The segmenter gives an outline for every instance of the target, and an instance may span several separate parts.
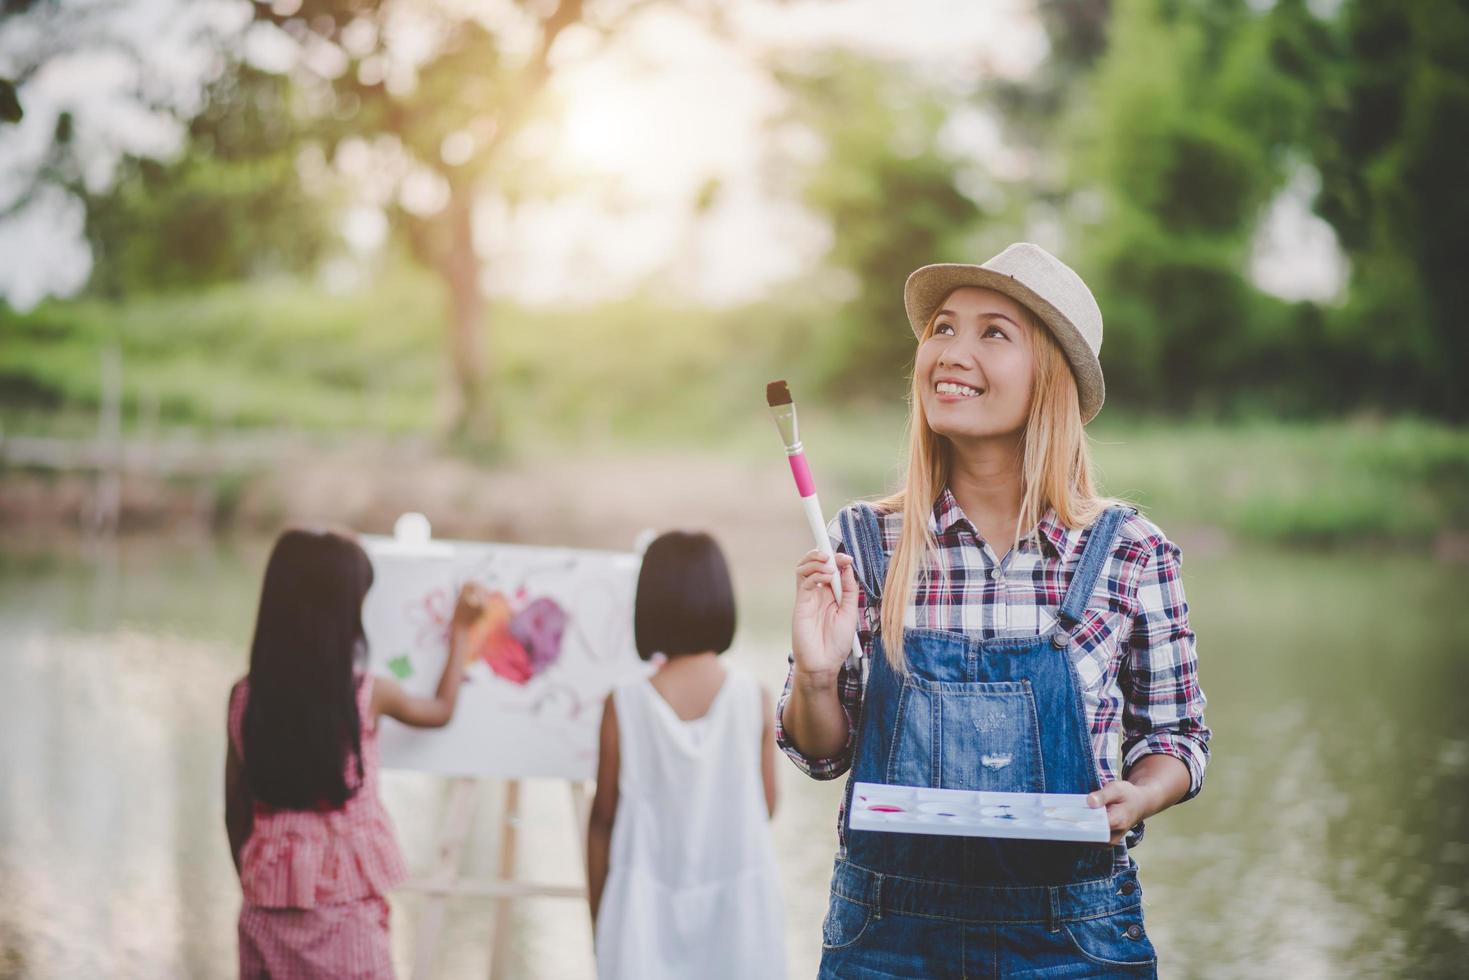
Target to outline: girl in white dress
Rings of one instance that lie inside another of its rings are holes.
[[[668,660],[654,676],[619,685],[606,700],[601,727],[599,768],[589,830],[589,888],[599,980],[679,978],[785,977],[783,911],[768,820],[775,807],[774,734],[771,699],[751,676],[718,660],[733,638],[735,614],[728,568],[717,544],[706,534],[673,532],[658,537],[645,552],[637,590],[635,621],[637,647],[644,660],[662,653]]]

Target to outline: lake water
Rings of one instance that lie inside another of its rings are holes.
[[[1464,694],[1469,676],[1469,600],[1464,569],[1405,555],[1213,546],[1191,550],[1185,538],[1185,570],[1215,741],[1207,785],[1199,799],[1155,819],[1138,851],[1149,927],[1169,977],[1462,976],[1469,943],[1469,745]],[[229,685],[244,670],[266,542],[135,538],[101,549],[66,541],[7,541],[0,558],[0,977],[232,977],[238,893],[223,830],[224,705]],[[773,825],[782,864],[792,978],[815,974],[840,783],[813,783],[782,761],[780,807]],[[539,898],[515,905],[508,936],[510,976],[562,980],[592,976],[590,932],[583,903]],[[784,678],[790,565],[736,555],[742,627],[732,656],[774,687]],[[519,862],[527,877],[575,883],[581,874],[566,786],[531,783],[524,793]],[[428,777],[389,772],[383,794],[414,869],[430,867],[446,784]],[[439,963],[439,976],[485,976],[492,901],[469,898],[452,904]],[[466,863],[468,872],[488,873],[495,863],[494,787],[487,787]],[[401,975],[408,973],[420,900],[393,898],[394,947]]]

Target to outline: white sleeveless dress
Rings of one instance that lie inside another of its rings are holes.
[[[621,685],[613,693],[619,732],[619,798],[612,836],[609,875],[599,907],[596,947],[599,980],[690,978],[705,980],[785,977],[784,915],[761,775],[763,716],[759,685],[750,675],[726,665],[727,677],[704,717],[684,722],[645,678]]]

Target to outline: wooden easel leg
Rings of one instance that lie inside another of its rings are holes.
[[[505,785],[504,814],[501,829],[500,851],[497,875],[501,881],[513,881],[516,875],[516,855],[520,797],[520,784],[518,780],[508,780]],[[495,900],[496,907],[491,937],[490,980],[505,980],[510,947],[509,926],[511,907],[510,897],[500,897]]]
[[[575,826],[581,857],[581,870],[588,900],[590,895],[590,885],[588,853],[588,837],[590,817],[591,799],[588,793],[588,783],[578,780],[571,780],[568,784],[574,816]],[[593,935],[592,959],[594,964],[596,959],[595,942],[595,935]],[[590,909],[588,905],[587,913],[590,917]]]
[[[464,848],[474,816],[477,785],[475,779],[461,778],[453,781],[450,787],[445,820],[438,847],[438,861],[431,880],[434,884],[445,885],[453,881],[461,867]],[[440,893],[427,895],[416,935],[412,980],[431,980],[446,912],[447,894]]]
[[[579,780],[572,780],[568,783],[575,820],[575,830],[582,856],[582,869],[584,874],[588,870],[587,857],[588,834],[590,814],[590,800],[588,796],[586,783]]]

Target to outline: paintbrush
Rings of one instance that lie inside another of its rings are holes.
[[[804,514],[817,549],[827,554],[827,569],[831,574],[831,587],[837,602],[841,601],[842,591],[841,582],[810,468],[800,439],[796,408],[786,380],[780,380],[767,383],[767,404],[779,431],[802,504]],[[859,662],[863,654],[858,638],[853,636],[853,655]]]

